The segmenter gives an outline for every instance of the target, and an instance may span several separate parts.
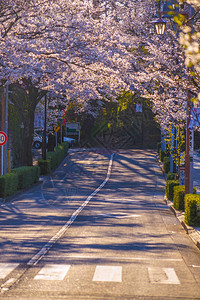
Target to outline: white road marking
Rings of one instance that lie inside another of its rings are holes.
[[[122,267],[120,266],[96,266],[95,272],[93,277],[93,281],[114,282],[122,282]]]
[[[0,263],[0,279],[4,279],[8,274],[16,268],[19,264],[15,263]]]
[[[133,217],[138,218],[136,217],[141,217],[141,215],[135,214],[119,213],[112,213],[110,214],[99,214],[100,216],[114,218],[119,218],[117,219],[125,218],[129,218]]]
[[[148,269],[150,281],[151,283],[168,284],[180,284],[180,282],[178,278],[174,269],[173,268],[169,268],[153,267],[149,267]]]
[[[15,278],[9,278],[6,282],[1,285],[1,293],[4,292],[8,291],[11,285],[16,282],[17,279]]]
[[[106,178],[96,190],[89,196],[87,198],[79,208],[72,214],[70,218],[60,230],[47,242],[41,250],[28,261],[27,265],[31,265],[29,266],[36,265],[44,256],[57,241],[66,231],[72,224],[76,218],[79,214],[94,196],[102,189],[109,179],[111,174],[111,170],[113,161],[114,153],[113,153],[110,158],[108,169],[107,173]]]
[[[125,257],[107,256],[103,256],[105,257],[100,256],[84,255],[65,255],[67,256],[60,255],[56,255],[56,258],[61,258],[66,259],[70,258],[79,259],[94,259],[111,260],[109,259],[116,260],[127,260],[152,261],[152,260],[157,261],[161,261],[178,262],[182,262],[183,260],[184,259],[174,258],[166,258],[142,257],[129,257],[123,256]],[[49,259],[54,258],[55,260],[55,255],[48,255],[48,257]]]
[[[120,198],[106,198],[107,201],[118,201],[122,202],[120,201],[134,202],[139,202],[142,200],[140,199],[136,199],[122,198],[118,199]]]
[[[46,264],[34,278],[36,280],[63,280],[65,277],[70,268],[70,265],[52,264]]]

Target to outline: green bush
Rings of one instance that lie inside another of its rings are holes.
[[[165,156],[166,158],[166,151],[162,151],[160,148],[159,153],[159,158],[162,163]]]
[[[173,201],[174,190],[174,186],[178,186],[179,185],[179,181],[177,180],[167,180],[166,183],[166,192],[165,190],[166,196],[168,199],[169,200]]]
[[[178,177],[178,173],[176,173],[168,172],[167,176],[167,180],[176,180]]]
[[[18,178],[18,189],[22,189],[27,188],[34,184],[35,183],[39,180],[40,170],[38,166],[24,166],[22,167],[16,168],[11,171],[11,173],[16,174],[17,174]]]
[[[50,173],[51,171],[51,166],[50,159],[44,160],[40,159],[42,160],[38,160],[38,165],[40,168],[40,174],[42,175],[46,175]]]
[[[186,194],[185,197],[185,223],[188,225],[192,226],[199,225],[200,223],[200,194]]]
[[[184,199],[185,195],[185,186],[174,186],[174,190],[173,205],[176,210],[180,210],[184,211],[185,209],[185,203]],[[193,195],[194,193],[195,195],[197,190],[195,186],[193,189]]]
[[[18,184],[18,178],[17,174],[14,174],[10,173],[12,174],[1,175],[0,178],[0,197],[5,197],[13,194],[17,192]]]
[[[25,166],[18,168],[12,169],[11,174],[7,174],[2,176],[0,176],[0,197],[5,197],[13,194],[17,192],[17,190],[27,188],[36,183],[39,179],[40,172],[40,168],[37,166]]]
[[[159,155],[161,148],[161,142],[158,142],[157,145],[157,152]]]
[[[173,205],[176,210],[183,210],[183,212],[185,207],[184,202],[185,190],[185,186],[174,186],[174,192]]]
[[[164,157],[163,162],[163,168],[165,173],[168,173],[170,170],[170,157]]]
[[[38,163],[41,169],[41,174],[47,175],[48,174],[58,166],[63,159],[67,154],[69,147],[68,141],[63,143],[54,148],[55,151],[53,152],[47,152],[47,162],[46,164],[44,160],[39,160]]]

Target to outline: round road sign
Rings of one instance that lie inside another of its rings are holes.
[[[2,145],[6,144],[7,140],[7,136],[5,132],[1,131],[0,132],[0,146],[4,146]]]

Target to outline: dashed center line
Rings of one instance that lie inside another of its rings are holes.
[[[72,224],[80,213],[89,202],[105,185],[109,179],[111,174],[111,170],[113,161],[114,153],[113,153],[110,158],[107,174],[105,179],[97,189],[89,196],[87,198],[79,208],[72,214],[70,218],[58,232],[44,245],[39,252],[28,261],[27,265],[32,266],[37,264],[45,255],[50,249],[66,231]]]

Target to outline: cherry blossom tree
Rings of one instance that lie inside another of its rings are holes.
[[[86,101],[91,98],[99,100],[103,97],[115,99],[120,90],[130,90],[138,91],[152,100],[154,112],[156,113],[158,122],[166,126],[173,120],[182,121],[185,116],[184,108],[186,96],[185,90],[188,86],[186,79],[187,71],[184,65],[183,51],[179,45],[175,34],[170,30],[165,38],[160,38],[150,33],[152,17],[156,10],[154,0],[133,1],[129,0],[125,2],[121,0],[115,1],[109,0],[101,1],[79,0],[70,1],[59,0],[53,1],[37,0],[27,1],[23,0],[19,1],[3,0],[1,4],[0,22],[1,38],[0,61],[0,79],[18,83],[24,86],[29,96],[32,109],[30,113],[34,113],[34,108],[45,92],[51,92],[51,106],[74,99],[87,108]],[[30,125],[32,133],[34,128]]]

